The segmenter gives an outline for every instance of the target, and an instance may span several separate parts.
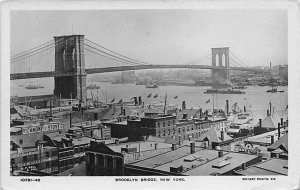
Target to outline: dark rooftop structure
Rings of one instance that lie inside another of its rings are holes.
[[[280,159],[271,159],[263,162],[249,167],[244,170],[240,170],[236,172],[239,175],[247,176],[264,175],[282,175],[287,176],[288,174],[288,160]]]

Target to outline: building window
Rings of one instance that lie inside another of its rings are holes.
[[[75,153],[78,153],[78,148],[75,148]]]
[[[157,123],[159,129],[160,126],[160,122]]]
[[[49,168],[50,166],[50,162],[46,162],[46,167]]]
[[[170,135],[170,128],[168,131],[168,135]]]
[[[175,134],[175,129],[173,127],[173,134]]]
[[[161,136],[161,132],[158,132],[158,136],[160,137]]]
[[[175,125],[175,120],[173,120],[173,125]]]
[[[57,151],[53,151],[52,154],[52,156],[57,156]]]
[[[19,141],[20,146],[21,145],[23,145],[23,140],[21,138]]]
[[[49,152],[46,152],[46,158],[50,157],[49,156]]]
[[[37,154],[34,154],[34,160],[37,160],[38,158]]]
[[[165,122],[163,120],[163,127],[165,127]]]
[[[180,128],[178,128],[178,133],[180,133]]]
[[[168,126],[170,126],[170,121],[168,121]]]
[[[27,162],[27,157],[25,156],[23,156],[23,162]]]

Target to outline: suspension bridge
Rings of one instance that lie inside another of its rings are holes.
[[[54,39],[30,49],[12,56],[10,60],[11,69],[10,80],[26,79],[33,78],[54,77],[55,85],[54,94],[65,98],[76,97],[82,100],[86,99],[86,74],[103,73],[132,70],[153,69],[179,68],[192,69],[207,69],[212,70],[212,78],[214,81],[227,80],[230,78],[230,70],[250,71],[261,72],[261,70],[250,68],[229,49],[229,47],[213,48],[198,57],[179,64],[153,64],[132,58],[102,46],[97,43],[86,38],[82,35],[71,35],[67,36],[62,36],[54,37]]]

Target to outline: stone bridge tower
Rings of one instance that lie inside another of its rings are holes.
[[[229,66],[229,47],[223,47],[221,48],[211,48],[212,50],[212,66],[222,67],[225,69],[223,70],[212,70],[212,78],[214,82],[218,82],[222,81],[227,82],[229,79],[230,81]],[[220,64],[218,65],[217,66],[217,61]],[[223,59],[224,58],[226,59]]]
[[[84,35],[71,35],[67,36],[62,36],[54,37],[55,43],[55,72],[66,73],[71,75],[69,76],[64,76],[54,77],[54,93],[57,97],[78,99],[82,102],[85,102],[87,97],[86,84],[86,76],[87,74],[85,70],[84,43]]]

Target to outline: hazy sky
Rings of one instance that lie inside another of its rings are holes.
[[[12,11],[11,18],[11,47],[12,55],[26,50],[53,39],[53,36],[66,35],[72,34],[72,23],[73,25],[73,34],[84,34],[86,38],[108,48],[127,56],[155,64],[166,64],[181,63],[200,56],[214,47],[222,47],[227,46],[243,61],[250,66],[263,65],[267,66],[271,60],[273,65],[283,64],[287,64],[287,16],[286,11],[282,10],[164,10],[100,10],[98,11]]]

